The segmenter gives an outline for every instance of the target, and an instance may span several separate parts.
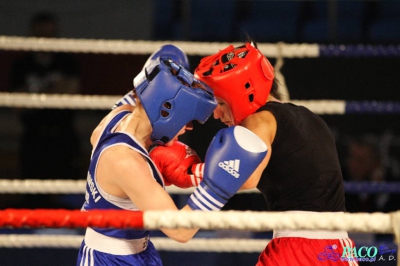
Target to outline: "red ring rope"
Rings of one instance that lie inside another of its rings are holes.
[[[63,227],[70,228],[85,228],[89,226],[91,227],[112,228],[132,228],[143,229],[143,213],[139,211],[111,210],[92,210],[87,212],[83,212],[79,210],[49,209],[8,209],[0,211],[0,227],[22,228],[20,227],[37,228],[43,227],[50,228],[59,228]]]

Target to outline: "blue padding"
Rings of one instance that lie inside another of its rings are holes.
[[[393,114],[400,113],[400,102],[384,102],[370,101],[372,102],[364,101],[360,102],[358,101],[347,101],[346,103],[345,110],[345,114],[364,113],[385,114]]]
[[[391,57],[396,56],[400,56],[400,45],[386,45],[388,46],[380,45],[323,45],[319,45],[319,53],[321,57],[325,57],[344,56],[342,57],[359,56],[374,57],[381,56],[379,57],[386,56]]]
[[[354,182],[346,181],[348,182],[344,182],[345,192],[349,194],[368,193],[370,194],[375,193],[385,193],[400,194],[400,182]]]

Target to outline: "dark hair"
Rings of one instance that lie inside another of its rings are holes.
[[[270,92],[271,95],[277,99],[280,100],[282,99],[281,94],[279,94],[279,80],[278,80],[275,78],[274,78]],[[253,43],[254,47],[258,49],[258,47],[257,43],[253,40],[251,39],[249,35],[247,35],[247,42]],[[268,61],[268,58],[267,59]]]
[[[281,100],[281,94],[279,92],[279,85],[280,85],[278,80],[275,78],[274,78],[270,92],[270,94],[274,97],[279,100]]]

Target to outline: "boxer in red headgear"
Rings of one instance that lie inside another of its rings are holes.
[[[339,214],[345,212],[345,204],[343,179],[335,144],[335,138],[325,122],[320,117],[304,107],[279,101],[277,82],[274,77],[274,70],[270,63],[253,42],[239,47],[230,46],[213,55],[203,58],[195,71],[195,76],[212,88],[219,104],[214,111],[214,118],[219,119],[228,126],[240,125],[250,130],[261,138],[269,149],[263,161],[244,184],[241,189],[258,188],[264,196],[269,211],[301,212],[305,214],[312,212],[334,212]],[[354,244],[345,231],[274,230],[273,238],[259,257],[258,265],[291,265],[357,265],[357,258],[352,258],[350,253]],[[242,159],[241,166],[245,163]]]
[[[239,124],[244,119],[266,103],[269,94],[271,90],[274,79],[274,69],[266,57],[250,43],[247,43],[243,46],[235,48],[231,45],[217,54],[204,58],[196,69],[195,74],[202,80],[214,89],[215,96],[225,100],[231,109],[235,124]],[[230,89],[223,89],[228,86]]]

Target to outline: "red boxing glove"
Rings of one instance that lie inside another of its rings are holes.
[[[202,179],[204,165],[199,157],[193,149],[183,143],[175,140],[171,146],[157,146],[150,151],[150,156],[163,176],[165,185],[170,185],[172,184],[181,188],[185,188],[197,186]]]

